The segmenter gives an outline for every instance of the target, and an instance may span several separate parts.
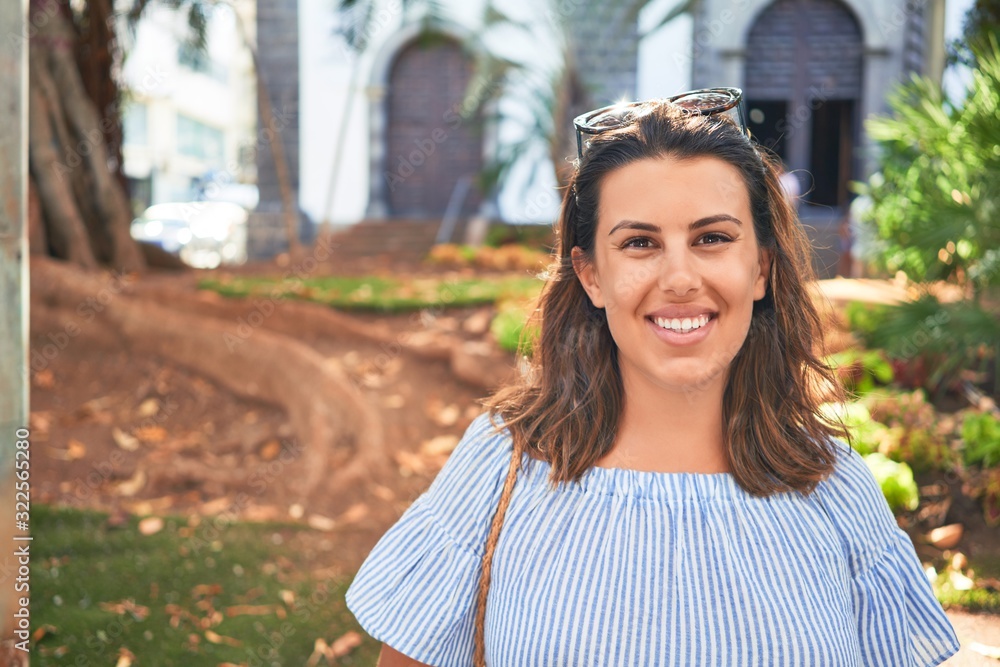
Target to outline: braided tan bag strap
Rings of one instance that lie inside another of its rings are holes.
[[[521,448],[517,445],[515,437],[515,444],[501,496],[492,521],[485,547],[477,593],[474,629],[474,650],[473,663],[474,667],[486,667],[485,656],[485,625],[486,605],[490,582],[493,554],[503,525],[504,519],[512,494],[521,460]]]

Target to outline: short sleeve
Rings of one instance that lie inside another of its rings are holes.
[[[846,443],[838,441],[841,448],[835,473],[818,487],[820,501],[839,532],[848,556],[853,602],[862,664],[868,666],[919,667],[938,665],[959,650],[960,645],[953,627],[937,599],[907,533],[899,527],[876,479],[861,456]]]
[[[466,666],[472,663],[474,607],[484,545],[508,469],[512,448],[508,430],[496,434],[486,412],[473,421],[428,490],[416,499],[395,524],[380,539],[362,565],[346,594],[347,606],[368,634],[411,658],[436,667]]]

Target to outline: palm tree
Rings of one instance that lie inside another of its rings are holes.
[[[637,29],[640,13],[650,4],[649,0],[630,0],[624,3],[610,3],[599,0],[550,0],[534,6],[536,16],[529,20],[515,19],[501,9],[494,0],[488,0],[484,10],[481,33],[476,39],[481,43],[516,43],[553,44],[551,62],[540,62],[537,57],[518,59],[488,48],[479,63],[479,76],[501,84],[486,87],[494,93],[485,99],[473,98],[489,121],[513,123],[521,127],[521,139],[499,146],[497,155],[484,171],[480,184],[488,192],[522,160],[531,161],[529,180],[533,180],[540,165],[551,164],[558,184],[566,185],[573,168],[567,157],[576,154],[575,137],[569,130],[574,116],[609,100],[599,100],[597,91],[588,85],[588,77],[582,62],[603,45],[622,44],[631,39],[639,40],[694,9],[698,0],[679,0],[648,29],[640,34]],[[499,98],[514,92],[520,104],[516,110],[506,113]],[[578,28],[584,20],[590,29],[585,35]]]

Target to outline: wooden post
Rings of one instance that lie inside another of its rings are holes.
[[[30,607],[22,608],[21,599],[29,596],[18,581],[20,563],[14,553],[16,548],[30,548],[31,541],[15,539],[28,536],[29,530],[17,530],[15,523],[15,455],[18,440],[25,440],[29,412],[28,395],[28,311],[27,160],[28,22],[28,0],[3,0],[0,4],[0,26],[4,27],[0,51],[0,118],[5,119],[0,125],[0,495],[0,631],[0,663],[7,665],[27,664],[27,653],[16,646],[27,633],[17,633],[22,616],[30,614]],[[37,453],[29,450],[28,466],[29,472],[37,464]],[[27,648],[27,640],[20,646]]]

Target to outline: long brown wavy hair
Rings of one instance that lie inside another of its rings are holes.
[[[671,157],[679,160],[708,156],[724,160],[739,170],[749,195],[757,244],[771,252],[771,272],[765,297],[755,302],[747,338],[730,365],[722,403],[727,461],[735,481],[750,494],[761,497],[788,490],[808,495],[833,469],[837,455],[833,437],[849,438],[843,425],[822,415],[819,404],[844,397],[831,368],[822,362],[822,324],[807,287],[813,280],[810,243],[780,185],[778,161],[746,138],[736,124],[724,116],[691,116],[668,104],[650,102],[630,125],[592,137],[564,195],[557,231],[557,255],[529,323],[539,330],[525,373],[483,402],[495,427],[494,414],[500,414],[513,437],[514,451],[502,495],[487,541],[477,605],[477,664],[483,664],[482,634],[492,557],[523,453],[551,464],[550,485],[576,480],[613,448],[625,402],[616,346],[609,329],[604,309],[594,308],[574,270],[570,251],[577,245],[593,263],[600,185],[608,173],[642,159]]]

